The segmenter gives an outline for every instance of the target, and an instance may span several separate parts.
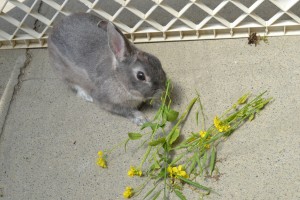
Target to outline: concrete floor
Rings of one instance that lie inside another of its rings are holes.
[[[253,122],[247,123],[233,134],[226,142],[219,146],[218,161],[217,165],[221,175],[218,181],[210,178],[201,183],[211,187],[220,194],[212,194],[205,199],[262,200],[286,199],[291,200],[300,199],[300,133],[299,129],[300,111],[300,37],[279,37],[269,38],[269,45],[248,46],[246,39],[181,42],[145,44],[136,45],[140,48],[156,55],[160,58],[165,70],[174,83],[174,108],[182,112],[197,90],[200,92],[207,117],[212,120],[214,116],[221,113],[246,92],[252,91],[255,95],[265,90],[276,100],[269,104]],[[98,199],[109,200],[122,199],[122,193],[126,185],[137,186],[142,180],[128,178],[127,173],[129,166],[139,163],[141,150],[135,153],[135,144],[129,144],[129,150],[126,154],[121,147],[109,159],[109,169],[102,170],[96,165],[97,151],[108,148],[126,138],[128,132],[137,131],[139,128],[126,119],[103,111],[95,104],[86,102],[79,98],[58,79],[48,62],[47,49],[34,49],[30,50],[0,51],[1,60],[5,56],[5,64],[1,65],[1,87],[7,88],[9,77],[19,84],[15,91],[10,86],[11,95],[1,97],[1,104],[6,106],[0,113],[3,124],[0,141],[0,200],[67,199]],[[202,129],[191,120],[185,127],[185,134]],[[185,190],[190,199],[197,199],[195,193]],[[145,111],[150,118],[154,111]],[[19,77],[20,67],[25,67]],[[15,76],[7,76],[7,71]]]

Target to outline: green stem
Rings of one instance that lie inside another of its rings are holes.
[[[114,150],[123,145],[127,142],[128,138],[126,138],[126,139],[122,141],[119,143],[118,143],[111,148],[107,150],[104,150],[105,153],[108,154],[112,153]]]
[[[174,129],[175,127],[175,130],[186,117],[195,103],[198,99],[198,97],[197,97],[193,99],[192,99],[184,113],[183,113],[176,124],[173,128]]]
[[[151,151],[152,147],[150,146],[148,146],[146,153],[144,155],[143,159],[140,164],[139,167],[141,169],[146,160],[148,156]]]
[[[167,194],[166,187],[167,189],[166,185],[167,187],[167,181],[166,183],[167,179],[167,168],[168,162],[167,164],[168,155],[168,151],[165,151],[165,155],[164,164],[165,165],[164,172],[164,199],[168,198],[167,197],[166,192]]]
[[[205,116],[202,102],[201,101],[200,94],[196,91],[198,99],[199,105],[200,105],[200,109],[203,121],[202,119],[202,126],[205,131],[206,129]]]

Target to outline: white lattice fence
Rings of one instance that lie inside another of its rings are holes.
[[[149,42],[206,39],[233,38],[248,37],[250,32],[256,32],[262,35],[274,36],[287,35],[300,35],[300,0],[191,0],[57,0],[53,1],[49,0],[0,0],[0,48],[24,48],[45,47],[49,31],[54,23],[61,18],[74,12],[90,12],[115,23],[126,35],[130,39],[134,42]]]

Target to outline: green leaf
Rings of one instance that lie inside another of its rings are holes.
[[[169,145],[170,145],[176,141],[180,134],[180,130],[177,128],[175,129],[174,129],[168,134],[167,139]]]
[[[248,120],[251,121],[254,119],[255,115],[254,113],[252,114],[251,114]]]
[[[150,169],[152,170],[156,170],[160,169],[160,166],[158,162],[156,161],[155,163],[151,165]]]
[[[178,118],[179,112],[178,112],[174,110],[170,109],[171,110],[167,110],[166,115],[167,119],[166,117],[167,121],[172,122],[176,120]]]
[[[199,111],[197,111],[196,114],[196,123],[198,127],[199,121]]]
[[[205,152],[201,158],[201,160],[203,168],[206,168],[207,164],[207,153],[205,150]]]
[[[216,151],[215,147],[213,147],[211,152],[210,165],[210,174],[211,176],[213,172],[215,167],[216,155]]]
[[[174,191],[177,196],[182,200],[188,200],[186,198],[182,193],[182,192],[176,189]]]
[[[197,158],[196,157],[198,156],[193,156],[192,162],[190,166],[190,173],[193,173],[196,168],[196,163],[197,165],[196,161],[197,163]],[[194,154],[197,155],[197,153]]]
[[[128,138],[125,143],[124,145],[125,151],[126,153],[127,149],[127,145],[130,140],[129,138]]]
[[[164,178],[165,176],[165,168],[162,168],[160,172],[156,175],[156,179],[159,181],[160,178]]]
[[[159,126],[157,125],[159,124],[150,122],[146,122],[141,126],[141,130],[146,129],[144,128],[150,127],[152,130],[153,132],[156,128],[157,127]]]
[[[132,132],[128,133],[129,138],[132,140],[137,140],[141,138],[142,136],[143,135],[139,133],[135,133]]]
[[[250,96],[250,93],[246,93],[248,94],[245,94],[241,97],[239,98],[238,103],[238,104],[242,105],[241,104],[247,103],[245,102],[247,101],[249,96]]]
[[[207,191],[211,191],[211,189],[202,185],[201,185],[198,183],[192,181],[183,177],[179,176],[177,177],[186,183],[199,189]]]
[[[196,161],[199,169],[199,173],[201,173],[202,175],[203,170],[202,165],[200,160],[200,156],[196,156]]]
[[[160,138],[156,140],[149,142],[149,145],[152,146],[156,146],[156,145],[165,143],[166,141],[165,137],[161,138]]]
[[[165,123],[167,122],[167,109],[165,108],[162,112],[162,122]]]

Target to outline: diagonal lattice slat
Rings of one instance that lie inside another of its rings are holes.
[[[136,43],[141,42],[176,41],[185,40],[214,39],[248,37],[250,32],[256,32],[262,35],[274,36],[289,35],[300,35],[300,0],[225,0],[221,1],[213,0],[151,0],[147,1],[133,0],[113,0],[109,1],[105,0],[0,0],[0,48],[4,49],[11,48],[25,48],[46,47],[48,34],[54,24],[65,16],[75,12],[90,12],[102,18],[113,22],[120,28],[129,39]]]

